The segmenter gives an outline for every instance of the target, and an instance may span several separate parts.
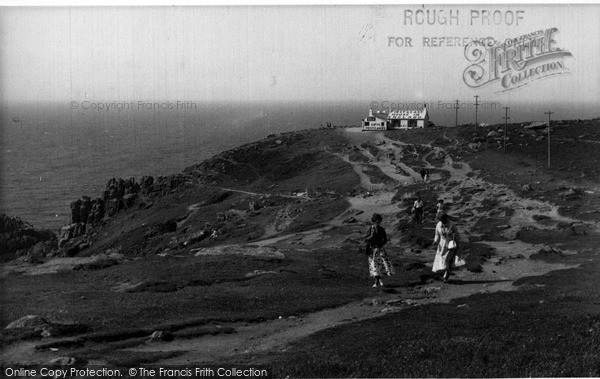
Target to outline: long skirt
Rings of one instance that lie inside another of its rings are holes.
[[[369,266],[369,272],[371,277],[380,277],[385,275],[389,276],[395,273],[393,266],[387,257],[387,255],[383,249],[379,248],[374,248],[372,254],[368,256]]]
[[[465,260],[458,256],[454,250],[450,250],[446,248],[447,249],[442,249],[437,252],[435,257],[434,262],[432,269],[433,272],[444,271],[462,266],[466,264]]]

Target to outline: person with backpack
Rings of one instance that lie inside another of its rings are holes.
[[[371,277],[375,278],[375,282],[372,287],[380,287],[384,285],[381,278],[384,275],[390,276],[394,273],[394,269],[387,256],[384,246],[387,242],[387,236],[384,228],[380,226],[383,218],[380,214],[374,213],[371,219],[373,223],[369,228],[365,239],[366,245],[366,253],[368,257],[370,278]]]

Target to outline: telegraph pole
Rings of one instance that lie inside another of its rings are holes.
[[[505,122],[504,135],[504,150],[506,150],[507,127],[508,121],[511,118],[509,117],[508,116],[508,110],[511,108],[509,107],[503,107],[505,110],[505,114],[506,114],[504,118]]]
[[[478,117],[477,119],[478,111],[478,107],[480,104],[478,100],[479,96],[480,95],[476,95],[474,96],[475,98],[475,125],[477,128],[478,124]]]
[[[549,111],[543,113],[548,114],[548,131],[547,135],[548,139],[548,149],[547,153],[548,163],[548,168],[552,167],[551,166],[550,144],[550,133],[551,119],[551,115],[555,113],[554,112]]]
[[[458,114],[459,104],[459,100],[456,100],[455,107],[456,112],[455,119],[455,126],[459,125],[458,124]]]

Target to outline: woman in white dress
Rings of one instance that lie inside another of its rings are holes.
[[[456,256],[456,252],[458,236],[457,228],[450,220],[447,214],[444,213],[440,216],[440,220],[437,225],[435,231],[434,245],[437,244],[437,250],[432,269],[433,272],[443,272],[443,279],[446,283],[453,267],[456,267],[464,264],[465,262],[461,260]]]

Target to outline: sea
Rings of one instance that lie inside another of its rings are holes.
[[[336,126],[358,126],[369,110],[369,102],[198,103],[186,104],[185,109],[177,109],[175,102],[156,101],[154,107],[115,107],[108,109],[92,109],[88,103],[85,110],[80,103],[76,108],[69,103],[42,103],[14,104],[2,106],[0,186],[0,213],[18,217],[36,227],[56,231],[70,222],[70,203],[84,195],[100,197],[109,178],[140,178],[145,175],[159,176],[181,172],[184,168],[201,162],[221,152],[265,137],[269,134],[324,127],[328,122]],[[511,121],[543,119],[544,107],[528,105],[513,115]],[[438,125],[455,125],[455,111],[444,109],[436,113],[430,109],[431,120]],[[574,110],[565,106],[563,119],[598,117],[596,108]],[[502,123],[503,109],[483,110],[479,114],[480,122]],[[461,122],[467,114],[471,110],[461,110]]]

